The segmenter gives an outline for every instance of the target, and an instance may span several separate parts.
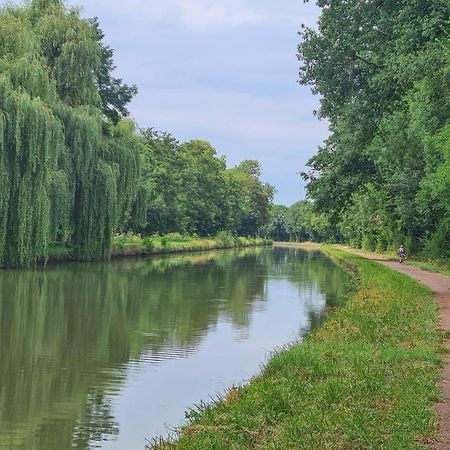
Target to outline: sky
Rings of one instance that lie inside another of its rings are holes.
[[[171,132],[178,140],[203,139],[209,141],[221,156],[225,155],[229,168],[246,159],[257,159],[262,164],[262,179],[277,187],[275,202],[288,206],[305,197],[304,184],[298,174],[328,134],[328,124],[313,117],[313,111],[318,108],[319,99],[311,94],[309,87],[300,86],[297,81],[299,65],[296,55],[299,38],[297,33],[302,22],[313,27],[320,12],[313,2],[305,3],[301,0],[69,0],[69,4],[80,5],[84,17],[97,16],[105,36],[104,42],[115,50],[116,75],[127,83],[138,85],[139,93],[129,106],[130,113],[140,127],[150,127]]]

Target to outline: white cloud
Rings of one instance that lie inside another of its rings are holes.
[[[203,30],[232,27],[254,22],[258,22],[266,20],[269,16],[248,7],[241,0],[176,0],[182,22],[189,28],[195,30]]]
[[[134,101],[132,109],[136,118],[141,125],[159,127],[172,131],[177,135],[184,134],[183,131],[189,130],[193,133],[204,133],[211,136],[221,135],[248,141],[265,141],[279,144],[294,141],[315,142],[319,138],[324,138],[327,133],[327,123],[319,121],[313,117],[311,112],[317,100],[313,99],[310,106],[298,104],[291,98],[271,98],[239,93],[216,91],[204,88],[196,89],[186,89],[146,90]],[[152,99],[150,103],[139,99]],[[193,135],[189,137],[200,137]]]
[[[177,20],[184,24],[187,28],[193,31],[204,31],[229,28],[252,23],[277,20],[294,20],[298,22],[304,19],[309,22],[309,17],[300,17],[300,7],[294,12],[288,8],[284,9],[278,5],[274,6],[263,1],[247,0],[149,0],[94,0],[86,6],[86,10],[107,11],[117,14],[132,14],[150,20]],[[72,4],[82,4],[85,2],[78,0],[68,0]]]

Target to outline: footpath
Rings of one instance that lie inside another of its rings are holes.
[[[409,276],[419,281],[434,291],[440,311],[440,326],[445,335],[445,346],[449,352],[446,355],[446,364],[443,370],[443,378],[441,384],[441,389],[443,393],[443,400],[435,406],[440,419],[439,432],[436,442],[431,445],[431,448],[435,450],[446,450],[450,449],[450,278],[444,275],[425,271],[416,267],[394,261],[390,261],[377,254],[361,252],[344,246],[340,247],[345,251],[357,254],[368,259],[374,260],[385,266]]]

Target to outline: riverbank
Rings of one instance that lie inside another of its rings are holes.
[[[201,405],[188,414],[189,423],[181,429],[173,442],[153,442],[148,449],[193,449],[230,448],[248,449],[263,448],[331,449],[356,448],[424,448],[432,442],[437,433],[437,416],[432,407],[441,395],[437,383],[440,377],[442,338],[437,330],[439,315],[432,291],[413,280],[370,261],[329,246],[326,251],[357,274],[357,288],[345,305],[332,314],[322,326],[310,335],[303,344],[294,345],[274,356],[267,364],[262,373],[246,386],[231,389],[221,402],[211,405]]]
[[[113,237],[110,254],[110,258],[114,259],[164,254],[201,251],[220,249],[259,246],[272,245],[272,241],[267,239],[250,237],[236,237],[226,233],[219,233],[217,236],[209,238],[201,238],[184,235],[177,233],[172,233],[164,236],[156,236],[142,237],[138,235],[119,235]],[[61,245],[55,245],[50,247],[49,255],[47,261],[49,263],[65,262],[77,260],[69,246]]]
[[[436,410],[439,416],[439,433],[437,439],[433,444],[431,448],[438,450],[446,450],[450,448],[450,277],[441,275],[449,272],[438,270],[429,270],[429,264],[422,268],[422,264],[400,264],[396,261],[386,259],[377,254],[367,253],[343,247],[345,250],[354,252],[366,258],[374,260],[383,265],[419,281],[433,290],[435,294],[435,299],[440,311],[440,330],[444,336],[444,344],[447,351],[440,386],[442,394],[440,403],[436,405]]]
[[[223,232],[214,237],[204,238],[194,237],[177,233],[173,233],[162,236],[157,236],[143,237],[136,235],[117,236],[113,238],[111,253],[111,258],[118,258],[130,256],[144,256],[154,254],[176,253],[220,249],[272,245],[272,241],[267,239],[251,237],[237,237],[225,232]]]

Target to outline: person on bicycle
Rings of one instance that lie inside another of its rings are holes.
[[[402,263],[404,261],[405,257],[405,249],[403,245],[404,244],[401,244],[398,250],[399,258],[399,262]]]

